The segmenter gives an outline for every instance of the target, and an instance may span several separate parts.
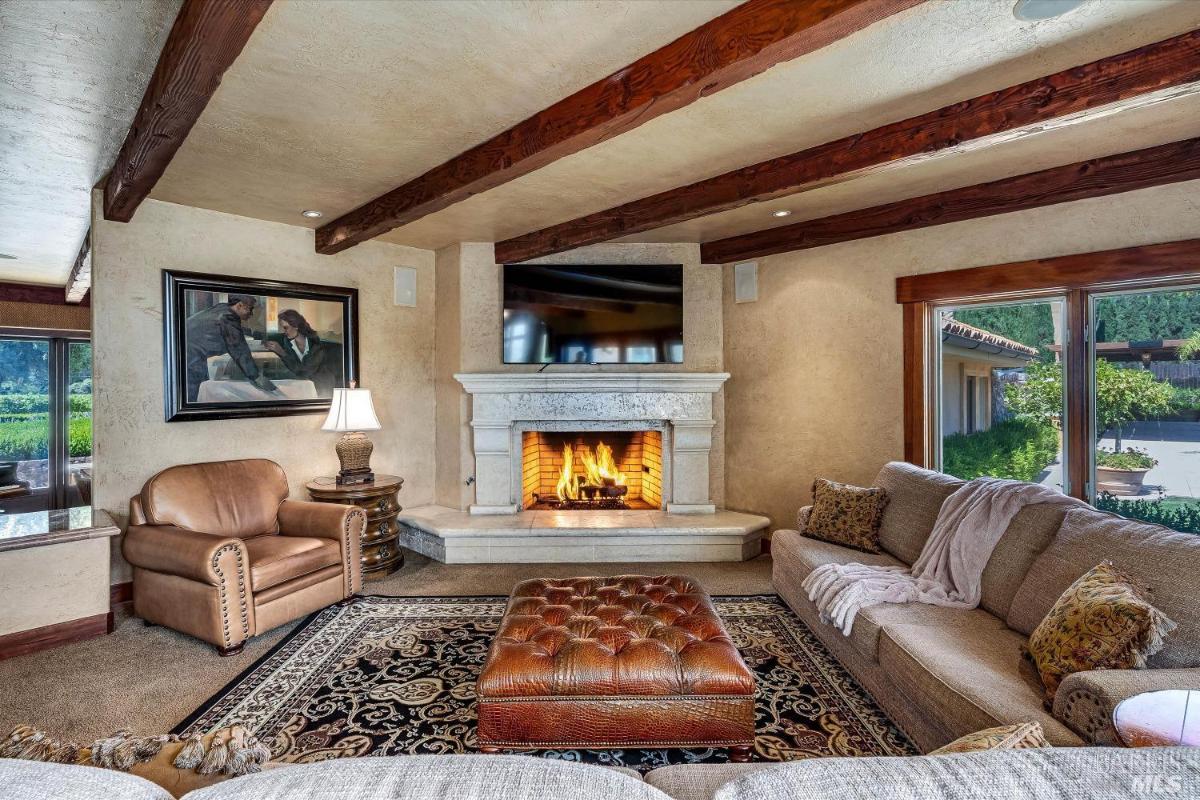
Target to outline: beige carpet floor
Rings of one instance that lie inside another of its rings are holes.
[[[249,641],[241,655],[221,659],[210,645],[164,628],[149,628],[127,614],[119,614],[112,635],[0,662],[0,735],[25,722],[58,737],[83,742],[129,727],[140,735],[166,732],[265,653],[296,625],[285,625]],[[368,582],[363,594],[419,596],[506,595],[515,583],[525,578],[628,573],[655,574],[680,573],[694,577],[714,595],[771,594],[769,555],[742,563],[622,564],[448,565],[411,555],[402,569],[384,580]]]

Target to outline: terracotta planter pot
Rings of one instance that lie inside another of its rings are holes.
[[[1134,470],[1129,470],[1098,466],[1096,466],[1097,492],[1107,492],[1117,496],[1139,495],[1143,487],[1144,479],[1150,468]]]

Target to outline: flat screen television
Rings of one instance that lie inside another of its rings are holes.
[[[683,363],[683,273],[681,265],[540,266],[530,265],[505,265],[503,269],[503,362],[510,364],[603,364]]]

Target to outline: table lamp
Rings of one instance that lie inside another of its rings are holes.
[[[374,475],[370,470],[369,461],[374,446],[362,431],[377,430],[381,427],[373,407],[370,390],[355,388],[355,383],[351,381],[350,388],[334,388],[329,413],[322,427],[326,431],[338,431],[344,433],[335,446],[341,468],[336,478],[337,485],[354,485],[374,482]]]

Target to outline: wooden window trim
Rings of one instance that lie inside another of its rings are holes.
[[[931,412],[934,407],[930,328],[935,306],[950,304],[971,304],[1020,299],[1035,300],[1052,296],[1065,297],[1065,393],[1064,458],[1067,470],[1065,491],[1070,495],[1086,501],[1091,459],[1087,446],[1091,424],[1089,357],[1086,329],[1091,296],[1120,289],[1132,291],[1190,284],[1200,281],[1200,238],[1180,241],[901,277],[896,280],[896,299],[903,308],[904,376],[904,458],[917,466],[933,467]]]

